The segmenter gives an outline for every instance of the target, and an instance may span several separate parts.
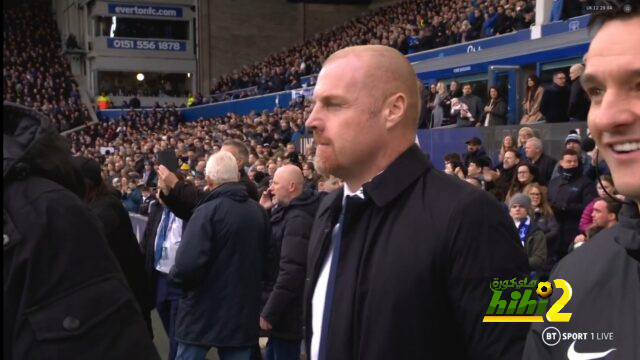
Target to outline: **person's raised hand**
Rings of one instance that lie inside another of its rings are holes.
[[[176,184],[179,181],[176,175],[166,168],[163,164],[158,167],[158,180],[163,182],[165,186],[169,189],[172,189]]]

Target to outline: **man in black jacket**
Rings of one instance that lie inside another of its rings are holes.
[[[579,224],[580,218],[584,209],[597,195],[595,184],[588,178],[582,174],[579,155],[574,149],[567,149],[563,152],[559,167],[560,176],[551,180],[549,184],[548,195],[549,201],[559,226],[559,238],[556,249],[550,249],[549,254],[554,257],[554,262],[566,255],[568,247],[579,233]]]
[[[373,45],[345,48],[331,55],[322,68],[314,92],[314,107],[305,125],[313,131],[316,148],[315,164],[319,172],[333,175],[345,180],[344,189],[326,195],[319,207],[310,238],[305,297],[305,342],[311,359],[403,359],[426,358],[513,359],[521,356],[527,325],[514,323],[482,323],[493,293],[488,284],[496,277],[508,279],[527,274],[527,259],[512,222],[496,200],[489,195],[435,169],[414,142],[420,107],[416,75],[406,58],[390,47]],[[362,129],[367,129],[367,136],[361,136]],[[385,86],[371,86],[372,81]]]
[[[540,108],[541,113],[544,115],[547,123],[553,123],[566,122],[568,121],[568,117],[567,113],[569,104],[569,96],[570,94],[569,89],[566,85],[566,75],[562,72],[556,72],[553,76],[553,84],[545,88],[542,98]]]
[[[638,211],[640,204],[640,98],[637,91],[630,91],[630,84],[640,84],[637,50],[640,46],[640,37],[634,35],[640,27],[640,12],[637,6],[628,2],[629,7],[622,7],[614,11],[592,16],[591,23],[598,25],[604,23],[595,35],[585,56],[585,72],[581,80],[584,88],[591,97],[591,105],[588,116],[588,124],[601,156],[609,165],[618,192],[628,199],[620,213],[620,221],[618,225],[601,231],[589,241],[563,259],[551,274],[550,280],[553,284],[558,279],[564,279],[572,287],[571,298],[561,311],[572,315],[569,322],[539,323],[533,325],[527,339],[524,360],[547,360],[565,358],[580,359],[639,359],[640,355],[640,285],[638,279],[638,270],[640,259],[640,218]],[[608,336],[560,339],[553,347],[545,343],[542,334],[550,325],[557,328],[546,331],[575,334],[608,334]],[[554,289],[549,306],[566,297],[566,292]]]
[[[44,115],[16,104],[3,103],[3,223],[3,360],[59,358],[64,359],[160,359],[150,338],[140,311],[115,258],[112,254],[97,219],[79,198],[85,194],[82,175],[73,168],[68,145]]]
[[[302,300],[306,267],[306,258],[310,233],[319,201],[318,195],[304,187],[304,178],[300,169],[293,165],[285,165],[277,170],[270,188],[262,194],[260,203],[266,209],[271,210],[271,219],[270,260],[267,267],[269,275],[265,285],[268,299],[262,311],[260,322],[261,329],[269,332],[269,341],[266,348],[266,360],[298,360],[300,355],[300,342],[302,338]]]
[[[572,82],[570,92],[568,112],[569,121],[586,121],[586,120],[590,105],[590,101],[588,96],[580,84],[580,79],[584,70],[584,66],[581,64],[574,64],[570,69],[569,74]]]
[[[525,153],[529,163],[536,167],[544,185],[548,184],[552,177],[555,166],[556,166],[557,160],[544,153],[544,148],[542,142],[539,138],[535,137],[528,139],[525,145]]]
[[[161,193],[161,198],[176,216],[188,222],[195,207],[207,196],[207,192],[198,188],[192,183],[180,180],[164,166],[160,165],[158,171],[158,176],[170,190],[168,194]],[[241,142],[237,140],[226,140],[220,150],[231,153],[236,160],[239,171],[239,182],[244,185],[251,199],[259,202],[259,196],[256,184],[249,179],[244,169],[244,165],[248,162],[248,151],[245,145]]]
[[[238,170],[235,158],[230,153],[221,150],[209,158],[206,169],[208,186],[212,189],[195,210],[185,230],[175,258],[175,264],[169,275],[170,279],[186,291],[179,304],[176,325],[176,338],[178,342],[177,359],[203,359],[211,347],[216,347],[221,360],[232,359],[249,359],[252,347],[258,340],[262,270],[269,225],[267,215],[260,205],[249,197],[245,187],[238,182]]]

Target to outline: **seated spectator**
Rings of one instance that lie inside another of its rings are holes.
[[[542,183],[543,184],[548,184],[551,179],[557,160],[545,154],[542,142],[539,138],[534,137],[527,140],[525,147],[525,154],[528,161],[538,169]]]
[[[577,152],[580,156],[580,161],[582,165],[582,171],[585,176],[590,170],[592,159],[587,153],[582,151],[582,141],[579,135],[574,131],[576,130],[571,130],[571,133],[566,137],[565,142],[565,149],[572,149]],[[553,171],[552,178],[560,175],[559,168],[559,164],[557,164]]]
[[[454,175],[461,179],[466,178],[467,174],[467,167],[462,163],[462,159],[458,153],[449,153],[444,156],[444,161],[445,167],[444,172],[450,175]]]
[[[594,202],[592,213],[593,222],[585,232],[586,233],[577,235],[572,244],[573,248],[574,249],[580,246],[594,235],[592,229],[597,229],[597,230],[610,228],[618,223],[618,216],[622,207],[622,202],[620,201],[609,198],[596,198]],[[569,252],[573,249],[570,247],[568,251]]]
[[[527,185],[535,182],[538,183],[540,182],[538,170],[535,166],[525,163],[517,166],[515,176],[514,176],[506,196],[505,201],[508,204],[510,200],[514,195],[518,193],[522,193]]]
[[[504,155],[507,150],[512,150],[516,152],[517,154],[517,148],[516,141],[513,135],[505,135],[503,138],[500,149],[499,155],[498,159],[500,163],[501,161],[502,163]]]
[[[487,127],[489,126],[506,125],[507,121],[506,114],[507,116],[507,105],[504,99],[500,95],[498,88],[495,86],[491,86],[489,92],[489,99],[488,103],[484,108],[484,110],[481,122],[483,126]]]
[[[596,189],[598,197],[592,200],[584,209],[581,216],[579,224],[579,230],[581,234],[586,234],[587,229],[593,224],[593,207],[595,203],[598,199],[610,199],[610,196],[618,197],[620,200],[624,200],[618,194],[614,184],[613,180],[610,175],[601,175],[599,179],[600,181],[596,183]]]
[[[554,249],[557,245],[559,227],[548,201],[548,191],[546,187],[536,183],[532,183],[524,187],[523,193],[530,197],[533,210],[532,220],[544,233],[546,241],[547,249]],[[540,270],[540,278],[546,280],[554,264],[552,262],[550,257],[547,257],[546,263],[542,270]]]
[[[519,158],[523,160],[526,159],[525,145],[526,145],[527,140],[531,138],[536,136],[534,131],[529,127],[522,127],[518,132],[518,146],[517,150],[519,155]]]
[[[527,79],[525,98],[522,104],[523,117],[521,119],[520,123],[523,124],[534,123],[542,120],[543,116],[540,110],[540,106],[544,91],[543,87],[540,86],[539,79],[536,75],[530,75]]]
[[[531,218],[533,211],[530,198],[526,194],[518,193],[513,196],[509,202],[510,214],[518,231],[519,239],[528,256],[529,267],[532,272],[539,272],[543,267],[547,260],[547,250],[546,241],[544,233]]]

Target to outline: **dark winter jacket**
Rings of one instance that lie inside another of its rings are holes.
[[[560,312],[572,314],[569,322],[554,322],[553,326],[561,333],[586,333],[588,337],[578,340],[563,337],[555,346],[547,346],[542,340],[542,333],[550,324],[546,322],[533,324],[528,336],[523,360],[545,360],[575,358],[606,359],[640,359],[640,279],[640,221],[637,204],[633,203],[622,208],[631,213],[630,217],[621,217],[619,224],[601,231],[577,250],[573,251],[562,260],[551,274],[550,281],[561,278],[570,284],[572,291],[571,297]],[[554,288],[547,310],[565,293]],[[606,353],[610,356],[587,354],[585,353]],[[576,353],[583,355],[579,358]]]
[[[188,221],[196,207],[206,197],[208,193],[189,182],[183,181],[178,181],[168,195],[161,193],[161,198],[173,213],[178,217],[185,221]],[[246,189],[250,198],[258,202],[260,197],[255,183],[249,179],[243,169],[239,172],[241,174],[239,183],[245,186]]]
[[[569,98],[570,92],[567,86],[559,87],[555,83],[545,88],[541,102],[540,109],[545,118],[547,123],[551,123],[568,122],[568,117]]]
[[[500,97],[495,100],[492,108],[490,112],[486,113],[485,112],[485,116],[490,115],[488,126],[506,125],[507,121],[507,105],[504,99]],[[485,118],[482,118],[482,124],[484,125]]]
[[[72,167],[68,144],[57,132],[46,117],[31,110],[15,104],[4,103],[3,110],[3,235],[3,359],[159,359],[135,300],[115,258],[111,252],[98,220],[80,198],[85,193],[82,175]]]
[[[249,346],[257,343],[259,322],[262,269],[269,232],[269,224],[266,211],[249,196],[244,185],[237,183],[224,183],[210,192],[195,210],[185,230],[176,255],[175,264],[170,273],[171,280],[186,291],[185,296],[180,300],[176,323],[176,339],[181,342],[206,346]]]
[[[542,229],[538,228],[535,222],[531,222],[530,226],[527,233],[524,246],[528,257],[529,268],[533,271],[538,271],[542,269],[547,259],[547,249],[545,236]]]
[[[302,340],[302,301],[305,279],[308,243],[312,225],[319,202],[319,196],[312,191],[306,190],[287,206],[277,208],[271,212],[271,237],[269,246],[270,260],[267,267],[271,276],[266,287],[268,299],[261,314],[273,327],[269,335],[276,338],[288,340]]]
[[[109,247],[115,256],[136,299],[151,333],[151,326],[150,311],[153,308],[149,291],[149,281],[144,268],[144,259],[136,237],[134,233],[129,215],[120,201],[115,195],[107,195],[98,199],[90,204],[91,209],[100,221],[107,239]]]
[[[590,106],[590,100],[588,96],[582,87],[578,78],[577,77],[571,85],[569,101],[568,113],[568,117],[583,121],[586,121],[588,113]]]
[[[542,185],[547,185],[551,179],[553,174],[554,169],[558,161],[552,157],[544,153],[543,152],[539,159],[535,162],[530,160],[528,162],[533,165],[538,169],[538,173],[542,181]]]
[[[364,201],[347,200],[332,308],[327,339],[327,359],[377,360],[383,359],[516,359],[520,357],[528,324],[508,323],[481,323],[493,294],[488,284],[496,277],[508,279],[525,275],[528,271],[527,259],[512,221],[492,196],[434,168],[418,147],[413,145],[389,165],[386,170],[364,185]],[[326,195],[319,207],[310,238],[305,297],[305,341],[308,352],[312,337],[312,296],[331,244],[332,230],[342,209],[343,189]]]
[[[579,173],[578,176],[568,179],[562,176],[556,177],[549,182],[548,195],[549,201],[559,226],[559,240],[554,254],[559,258],[566,254],[566,250],[569,245],[579,233],[579,222],[583,209],[597,196],[596,187],[592,181]]]

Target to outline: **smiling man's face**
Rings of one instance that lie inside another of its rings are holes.
[[[609,165],[618,192],[640,203],[640,36],[627,36],[640,28],[640,18],[636,16],[632,19],[611,21],[603,26],[593,40],[585,59],[586,68],[581,80],[582,86],[592,100],[588,116],[588,125],[602,157]]]

